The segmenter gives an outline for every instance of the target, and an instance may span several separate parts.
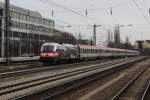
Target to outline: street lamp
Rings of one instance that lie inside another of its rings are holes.
[[[67,27],[73,27],[71,25],[63,26],[55,25],[62,28]]]

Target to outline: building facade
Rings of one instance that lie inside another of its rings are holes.
[[[49,42],[50,41],[50,37],[54,35],[54,32],[55,22],[52,20],[44,18],[42,16],[39,12],[33,11],[10,5],[10,19],[11,25],[9,35],[9,43],[10,45],[11,43],[10,52],[11,57],[28,56],[32,54],[36,55],[39,55],[41,45],[45,42]],[[5,45],[6,39],[5,41],[4,26],[4,3],[0,2],[0,57],[5,57]]]

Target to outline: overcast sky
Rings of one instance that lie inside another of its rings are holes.
[[[94,23],[98,25],[103,25],[98,27],[97,28],[97,33],[98,43],[101,41],[106,41],[107,37],[107,30],[105,29],[110,29],[112,32],[115,25],[116,24],[123,25],[127,25],[131,24],[134,26],[127,26],[121,27],[120,26],[122,42],[123,40],[124,42],[126,34],[128,36],[131,42],[141,39],[149,39],[150,41],[150,17],[149,12],[150,4],[150,0],[10,0],[11,4],[14,5],[31,10],[40,12],[43,16],[55,20],[56,24],[59,29],[65,30],[71,32],[75,37],[80,31],[84,38],[89,38],[91,37],[93,33],[93,29],[91,25],[95,24]],[[67,26],[65,25],[70,25],[73,27],[67,27],[63,28],[58,26]],[[53,9],[54,14],[53,17],[51,13]],[[111,10],[110,10],[112,7],[112,15],[110,14]],[[86,10],[87,8],[87,16],[85,16]]]

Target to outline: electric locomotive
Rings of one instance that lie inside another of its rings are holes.
[[[64,62],[74,60],[78,58],[79,58],[79,56],[78,51],[76,46],[71,45],[67,44],[63,44],[61,45],[57,43],[44,43],[41,48],[40,59],[41,62],[47,63],[56,62],[54,63],[60,62]]]

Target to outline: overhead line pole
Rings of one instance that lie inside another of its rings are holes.
[[[4,27],[5,25],[4,30],[4,39],[5,43],[4,41],[5,45],[4,47],[5,51],[5,60],[6,58],[5,62],[7,66],[8,65],[10,61],[10,49],[9,51],[10,47],[9,41],[10,43],[9,38],[10,33],[9,35],[10,31],[10,13],[9,4],[9,0],[5,0],[5,15],[4,19],[5,17],[5,22]]]
[[[94,24],[93,29],[93,45],[96,45],[96,27],[100,26],[102,25],[98,25]]]
[[[93,45],[96,45],[96,25],[94,23],[93,32]]]

